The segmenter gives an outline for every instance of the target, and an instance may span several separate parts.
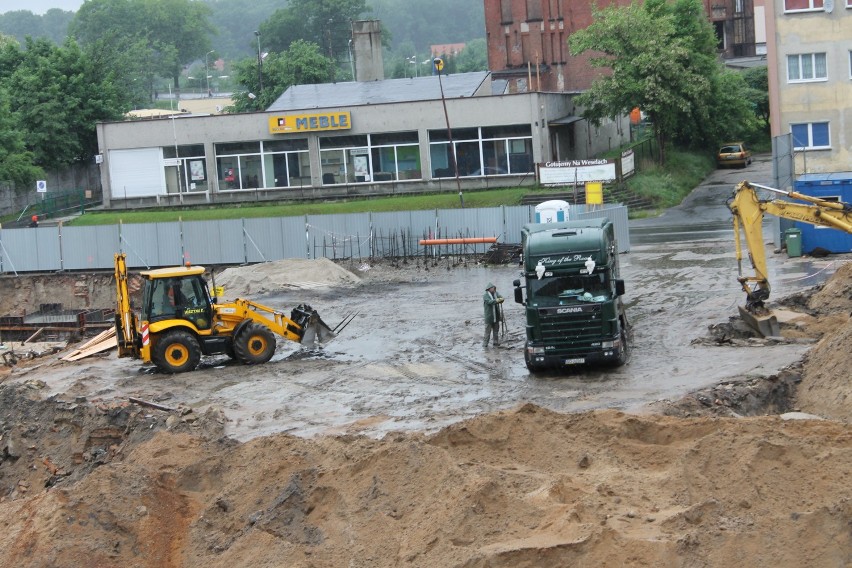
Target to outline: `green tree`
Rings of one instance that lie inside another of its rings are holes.
[[[485,71],[488,69],[487,50],[487,41],[483,38],[476,38],[466,43],[465,48],[460,52],[456,58],[457,72],[466,73],[464,72]]]
[[[3,166],[0,172],[0,181],[10,182],[19,188],[29,186],[37,179],[44,176],[43,170],[34,165],[34,157],[32,153],[26,150],[24,139],[24,133],[18,129],[16,122],[10,107],[8,94],[4,88],[0,86],[0,162]]]
[[[770,131],[770,111],[768,91],[768,70],[766,66],[763,66],[746,69],[742,74],[744,80],[748,88],[747,97],[762,128],[768,134]]]
[[[180,94],[180,78],[183,67],[196,59],[203,58],[210,48],[210,37],[214,31],[208,19],[211,10],[203,3],[187,0],[88,0],[81,6],[69,30],[83,46],[96,46],[114,53],[135,54],[149,66],[148,75],[155,74],[172,79],[176,94]]]
[[[10,74],[1,78],[0,83],[7,91],[9,108],[15,117],[18,129],[26,134],[25,145],[32,153],[35,164],[50,169],[90,160],[98,150],[95,124],[99,121],[120,119],[124,110],[123,100],[110,74],[86,56],[75,42],[69,41],[59,48],[45,39],[35,40],[27,39],[18,64]],[[2,59],[15,56],[4,49]]]
[[[330,71],[334,66],[334,62],[320,52],[318,45],[301,40],[297,40],[291,44],[289,49],[281,53],[271,53],[263,61],[262,69],[263,89],[259,89],[257,59],[246,58],[235,65],[237,80],[246,90],[235,93],[233,97],[234,104],[226,109],[229,112],[246,112],[267,109],[289,86],[304,84],[317,84],[327,82]],[[254,98],[248,97],[251,92]]]
[[[605,118],[616,118],[639,106],[652,121],[660,152],[660,161],[665,162],[665,145],[673,140],[697,147],[710,143],[715,144],[718,129],[712,125],[720,109],[715,101],[722,96],[729,102],[736,97],[722,90],[730,86],[726,78],[721,78],[721,67],[716,58],[714,34],[699,0],[675,0],[670,4],[663,0],[649,0],[642,4],[636,1],[625,7],[612,6],[593,10],[594,21],[590,26],[571,35],[569,39],[569,46],[573,55],[589,52],[595,53],[590,60],[592,66],[610,70],[597,78],[589,90],[577,97],[577,103],[585,108],[583,115],[597,125]],[[744,105],[725,111],[740,117]]]
[[[274,52],[282,52],[288,49],[294,41],[303,40],[320,46],[320,52],[330,59],[341,64],[346,61],[344,76],[349,75],[349,41],[351,37],[351,22],[362,18],[369,10],[365,0],[291,0],[286,8],[277,11],[266,21],[262,23],[259,29],[262,49]],[[331,74],[326,80],[334,80],[337,74]]]

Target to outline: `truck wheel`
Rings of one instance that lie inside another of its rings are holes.
[[[614,362],[614,366],[622,366],[628,362],[630,353],[629,352],[628,335],[626,330],[622,325],[620,333],[620,338],[622,346],[621,352],[617,358]]]
[[[191,334],[182,330],[174,330],[166,333],[158,339],[152,351],[152,360],[157,367],[167,373],[178,373],[190,371],[196,368],[200,360],[200,347],[196,338]]]
[[[276,344],[276,340],[272,332],[267,328],[259,324],[251,323],[244,328],[235,339],[234,344],[234,349],[235,359],[245,364],[260,364],[269,361],[275,352]]]

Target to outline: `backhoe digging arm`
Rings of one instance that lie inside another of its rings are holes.
[[[765,250],[763,242],[762,223],[765,212],[779,217],[837,229],[852,233],[852,206],[846,203],[826,200],[792,191],[785,191],[744,181],[737,185],[727,207],[732,211],[735,237],[736,256],[739,272],[738,280],[747,295],[746,309],[752,311],[761,308],[769,296],[771,288],[767,278],[767,270]],[[754,272],[754,276],[743,276],[742,265],[741,233],[745,240],[749,256]],[[756,188],[784,195],[788,198],[806,202],[800,203],[777,199],[773,200],[759,200]]]

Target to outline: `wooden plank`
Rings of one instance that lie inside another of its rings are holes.
[[[78,350],[61,358],[64,361],[75,361],[106,350],[113,348],[117,346],[117,338],[113,336],[105,340],[98,344],[93,345],[83,350]]]
[[[59,359],[66,361],[75,361],[85,357],[111,348],[117,346],[116,332],[114,326],[102,332],[73,351]]]
[[[22,343],[27,343],[34,340],[36,338],[44,331],[44,327],[40,328],[28,338]]]

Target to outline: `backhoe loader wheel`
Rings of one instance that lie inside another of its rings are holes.
[[[151,353],[152,360],[157,367],[166,373],[179,373],[194,370],[200,361],[200,347],[195,337],[186,331],[178,330],[168,332],[158,339]]]
[[[234,344],[234,351],[236,360],[248,365],[259,364],[269,361],[275,352],[276,344],[276,339],[272,332],[267,328],[259,324],[251,323],[244,328],[235,339]]]

